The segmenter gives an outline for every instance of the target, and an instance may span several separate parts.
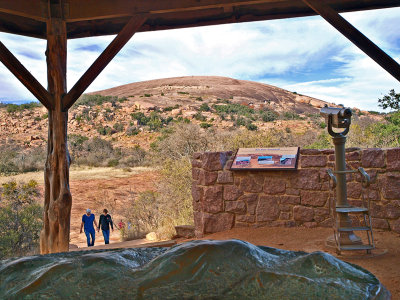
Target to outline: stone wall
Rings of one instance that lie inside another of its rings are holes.
[[[282,226],[332,227],[332,219],[329,212],[329,188],[327,168],[334,168],[334,150],[324,150],[302,149],[300,153],[298,171],[229,171],[232,160],[232,152],[215,152],[195,153],[192,162],[193,185],[192,189],[196,237],[200,237],[205,234],[222,231],[237,227]],[[400,233],[400,148],[386,149],[364,149],[352,148],[346,150],[346,160],[348,169],[356,169],[361,165],[371,177],[372,183],[366,196],[371,199],[371,214],[374,228],[390,230]],[[355,205],[361,205],[361,176],[357,174],[347,174],[349,203]],[[353,222],[358,223],[358,219],[353,216]]]

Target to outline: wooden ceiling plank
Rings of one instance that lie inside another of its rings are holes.
[[[43,16],[40,0],[32,0],[28,1],[24,0],[0,0],[0,12],[6,13],[12,15],[25,17],[45,22],[45,16]]]
[[[64,110],[68,110],[75,102],[79,97],[89,86],[101,72],[117,54],[130,39],[142,26],[147,19],[147,15],[136,15],[138,16],[133,16],[120,32],[89,68],[76,83],[68,93],[63,99],[63,104]]]
[[[0,59],[2,62],[15,76],[48,110],[52,108],[51,96],[48,92],[36,79],[19,61],[6,47],[1,41],[0,44]]]
[[[381,49],[336,12],[334,9],[318,0],[302,0],[316,12],[340,32],[354,44],[388,72],[400,82],[400,65],[392,58]]]
[[[174,12],[183,12],[193,10],[201,10],[213,8],[228,8],[253,5],[257,6],[265,4],[269,4],[277,6],[283,5],[289,7],[299,5],[307,6],[300,0],[168,0],[135,1],[119,0],[110,1],[108,0],[97,0],[75,1],[69,0],[69,14],[67,18],[67,22],[71,22],[122,17],[145,13],[154,14],[162,14]],[[327,0],[326,2],[339,11],[348,7],[352,10],[358,10],[373,9],[389,7],[400,6],[399,1],[395,0]]]
[[[161,14],[173,12],[182,12],[190,10],[200,10],[212,8],[221,8],[240,5],[253,5],[265,3],[270,3],[289,2],[286,0],[204,0],[171,0],[167,1],[163,0],[141,1],[136,1],[116,0],[112,1],[104,0],[86,0],[88,1],[78,3],[76,2],[71,2],[69,6],[69,16],[66,20],[69,22],[98,19],[112,18],[128,16],[145,13],[154,14]]]

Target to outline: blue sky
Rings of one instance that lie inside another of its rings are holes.
[[[282,20],[245,23],[143,33],[136,34],[125,47],[91,85],[87,91],[95,91],[133,82],[168,77],[198,75],[217,75],[266,83],[331,102],[341,103],[347,106],[370,110],[379,110],[376,100],[393,88],[400,93],[400,83],[368,57],[320,17],[312,17]],[[380,47],[400,63],[400,8],[395,8],[343,14],[343,16]],[[45,41],[36,39],[0,33],[0,39],[20,60],[35,77],[46,87]],[[68,89],[73,85],[114,37],[112,36],[68,40]],[[34,96],[22,86],[4,66],[0,63],[0,101],[15,102],[34,100]]]

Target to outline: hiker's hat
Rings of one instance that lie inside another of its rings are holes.
[[[91,213],[91,211],[92,210],[88,209],[87,208],[86,213]]]

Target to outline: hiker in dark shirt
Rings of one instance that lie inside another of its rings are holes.
[[[113,224],[111,216],[108,214],[108,210],[104,208],[102,216],[101,214],[99,220],[98,231],[99,231],[101,227],[104,238],[105,244],[109,244],[110,228],[110,224],[113,232]]]

